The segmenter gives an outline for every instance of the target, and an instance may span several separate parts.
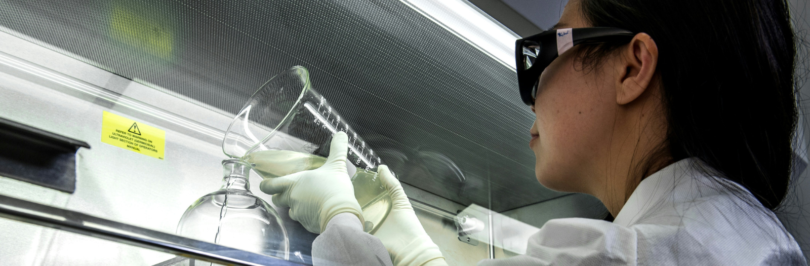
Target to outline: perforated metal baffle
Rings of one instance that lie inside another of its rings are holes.
[[[404,182],[464,205],[475,203],[502,211],[542,201],[560,195],[541,186],[534,177],[534,155],[528,147],[529,128],[535,117],[519,99],[514,71],[399,1],[265,1],[243,0],[228,1],[112,0],[0,0],[0,25],[33,41],[51,45],[125,77],[143,80],[232,113],[237,112],[247,98],[274,74],[298,64],[310,70],[313,84],[375,150],[388,150],[381,158],[390,163]],[[416,167],[413,155],[421,152],[440,154],[455,163],[459,171]]]

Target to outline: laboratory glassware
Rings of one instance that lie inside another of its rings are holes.
[[[372,233],[387,216],[392,204],[390,196],[380,181],[376,168],[381,164],[381,160],[363,140],[331,106],[322,95],[312,88],[307,69],[300,66],[295,66],[271,78],[257,90],[239,112],[226,133],[223,144],[223,152],[233,158],[237,158],[254,165],[253,170],[264,178],[274,178],[320,167],[325,163],[333,134],[340,131],[345,132],[348,136],[348,162],[353,165],[346,165],[353,184],[356,199],[361,207],[365,221],[364,230]]]
[[[285,259],[289,259],[289,240],[282,222],[274,208],[264,201],[251,193],[249,179],[251,165],[238,159],[231,158],[222,161],[224,175],[221,188],[198,199],[185,211],[177,227],[177,234],[195,239]],[[197,261],[195,265],[206,264],[207,262]]]

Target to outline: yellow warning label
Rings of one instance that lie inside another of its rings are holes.
[[[129,119],[115,114],[103,111],[102,134],[102,142],[160,159],[164,159],[165,137],[165,131]]]

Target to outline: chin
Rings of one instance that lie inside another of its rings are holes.
[[[547,168],[539,162],[537,162],[535,169],[536,178],[540,184],[549,189],[560,192],[570,192],[571,180],[563,177],[566,175],[561,175],[558,173],[554,173]]]
[[[544,178],[540,176],[537,176],[537,179],[541,185],[551,190],[559,192],[567,192],[561,185],[557,180],[550,179],[548,178]]]

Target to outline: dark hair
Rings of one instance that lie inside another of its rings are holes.
[[[582,0],[581,12],[593,26],[615,27],[650,34],[660,50],[656,76],[662,86],[663,104],[667,117],[667,137],[661,151],[667,151],[671,162],[694,156],[713,169],[700,169],[711,175],[734,181],[749,190],[764,207],[773,210],[780,206],[788,191],[793,157],[792,142],[798,116],[794,91],[794,73],[796,66],[796,46],[787,3],[783,0],[684,0],[678,1],[624,0]],[[584,62],[597,60],[627,43],[607,42],[585,44],[581,50]]]

